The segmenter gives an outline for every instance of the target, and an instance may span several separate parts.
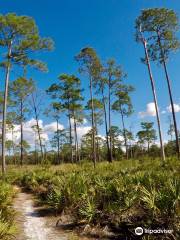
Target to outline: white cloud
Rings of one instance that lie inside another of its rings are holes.
[[[180,104],[174,104],[174,108],[175,112],[180,112]],[[172,112],[172,109],[170,104],[167,108],[168,113],[169,112]]]
[[[35,133],[32,128],[35,124],[36,126],[36,120],[33,118],[24,123],[23,126],[23,137],[33,148],[35,141]],[[43,123],[43,120],[40,119],[39,121],[39,125],[41,129],[41,136],[43,140],[43,141],[48,142],[51,138],[52,134],[57,130],[57,123],[55,122],[53,122],[46,124]],[[79,139],[81,139],[83,135],[84,135],[92,128],[89,126],[85,126],[82,124],[81,126],[77,126],[77,134]],[[18,144],[20,141],[20,136],[21,138],[20,131],[20,125],[14,125],[13,135],[13,139],[16,144]],[[8,129],[6,135],[8,140],[12,140],[12,131]],[[65,128],[64,127],[64,126],[61,124],[60,124],[58,126],[60,130]],[[87,121],[84,121],[84,125],[86,122]],[[36,138],[37,140],[37,135]]]
[[[156,111],[154,102],[151,102],[146,105],[146,110],[142,112],[139,112],[139,116],[142,118],[146,117],[147,116],[154,116],[152,117],[156,116]]]
[[[106,140],[106,136],[100,134],[96,135],[103,140],[105,141]]]
[[[119,141],[123,141],[122,142],[124,141],[124,137],[120,135],[118,137]]]
[[[90,132],[91,127],[89,126],[78,126],[77,129],[77,134],[79,139],[81,139],[83,135],[85,135],[89,130]]]
[[[35,133],[32,128],[36,123],[36,120],[33,118],[23,124],[23,138],[32,146],[34,145],[35,139]],[[56,131],[57,127],[57,126],[56,122],[52,122],[48,124],[43,124],[43,120],[39,120],[39,125],[41,129],[41,136],[43,140],[43,141],[47,141],[50,139],[50,135],[54,133]],[[14,134],[13,138],[14,142],[18,144],[20,141],[20,125],[14,125],[14,131],[13,129]],[[12,131],[10,130],[8,130],[6,135],[8,140],[12,140]],[[63,129],[65,127],[61,124],[59,124],[59,129]]]
[[[23,126],[25,128],[32,128],[35,124],[36,126],[36,121],[33,117],[32,119],[24,123]],[[39,127],[42,128],[43,126],[43,121],[41,120],[39,120]]]
[[[53,132],[57,131],[57,123],[55,122],[51,122],[53,123],[48,124],[43,127],[44,132],[48,134],[55,133]],[[64,128],[64,126],[60,124],[58,124],[58,126],[59,130],[65,129]]]

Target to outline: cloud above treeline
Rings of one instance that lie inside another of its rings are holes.
[[[180,104],[174,104],[174,111],[176,112],[180,112]],[[168,113],[169,112],[172,112],[172,109],[170,104],[167,108]]]
[[[23,126],[23,138],[32,146],[34,145],[35,141],[35,136],[37,140],[37,138],[35,135],[35,131],[33,130],[33,126],[36,125],[36,120],[33,118],[24,123]],[[54,133],[57,129],[57,123],[54,121],[44,125],[43,120],[40,119],[39,122],[39,126],[41,129],[41,136],[44,142],[45,141],[46,142],[50,140]],[[14,142],[18,144],[20,141],[20,125],[16,124],[14,126],[13,134],[13,138]],[[91,127],[82,125],[77,127],[77,132],[79,139],[91,129]],[[7,138],[8,140],[12,140],[12,132],[11,130],[7,130]],[[64,129],[64,125],[59,123],[58,127],[60,130]]]
[[[151,102],[146,105],[146,110],[141,112],[139,112],[139,116],[142,118],[150,116],[154,116],[152,117],[156,116],[156,113],[155,106],[154,102]]]
[[[151,102],[146,105],[146,110],[138,113],[138,114],[140,118],[149,117],[155,117],[156,115],[156,111],[154,102]],[[165,114],[171,112],[172,112],[172,110],[171,105],[170,105],[166,107],[166,110],[162,110],[161,113],[161,114]],[[176,113],[180,112],[180,104],[174,103],[174,109]]]

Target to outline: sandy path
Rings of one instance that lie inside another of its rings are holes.
[[[18,212],[16,220],[17,225],[20,230],[20,232],[18,236],[17,237],[18,240],[68,240],[68,239],[67,235],[55,229],[55,223],[52,219],[52,222],[48,217],[48,220],[44,217],[39,216],[39,215],[36,210],[37,210],[33,203],[33,196],[30,194],[19,192],[14,202],[14,209]]]

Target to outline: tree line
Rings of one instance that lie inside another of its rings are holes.
[[[24,155],[26,154],[27,161],[35,163],[41,163],[48,159],[57,164],[64,162],[79,162],[85,159],[91,159],[95,167],[97,161],[106,160],[110,162],[122,158],[129,158],[148,155],[154,157],[161,155],[162,163],[165,161],[165,154],[169,156],[169,152],[180,157],[179,142],[179,135],[174,107],[173,96],[170,79],[167,68],[167,61],[171,53],[179,48],[179,40],[177,37],[177,31],[179,26],[178,17],[174,11],[164,8],[144,9],[135,21],[135,31],[136,41],[144,46],[144,56],[141,60],[147,66],[156,112],[158,131],[158,136],[160,141],[159,146],[155,143],[157,136],[152,122],[142,122],[140,131],[135,134],[132,129],[127,127],[126,118],[131,116],[134,111],[131,96],[134,90],[134,87],[126,83],[127,74],[124,71],[121,65],[111,58],[106,62],[102,61],[96,52],[92,47],[85,47],[74,57],[79,66],[78,75],[65,73],[59,75],[44,93],[40,92],[37,88],[34,80],[27,77],[31,67],[41,71],[47,71],[47,67],[45,63],[36,58],[37,52],[44,55],[44,51],[52,51],[54,44],[52,38],[44,38],[40,37],[38,28],[34,20],[30,17],[24,16],[20,16],[10,13],[6,15],[0,15],[0,45],[3,52],[1,66],[5,73],[4,89],[0,94],[0,113],[2,116],[2,124],[1,144],[2,154],[1,158],[2,164],[2,172],[5,173],[6,169],[6,156],[9,150],[9,160],[22,165],[24,162]],[[155,62],[163,67],[168,89],[172,112],[172,121],[170,121],[168,133],[172,137],[168,144],[164,144],[159,110],[155,84],[151,67],[151,62]],[[40,116],[44,114],[54,119],[57,127],[51,140],[50,139],[51,148],[47,148],[43,136],[43,130],[40,123]],[[28,117],[28,113],[34,116],[35,122],[33,129],[35,136],[34,151],[24,138],[24,124]],[[78,135],[78,127],[82,125],[85,119],[89,122],[91,126],[89,131],[80,139]],[[20,142],[13,141],[15,123],[20,126]],[[68,129],[60,129],[59,124],[62,116],[66,117],[68,124]],[[48,107],[41,106],[44,94],[50,96],[51,102]],[[21,75],[13,81],[10,81],[12,70],[16,71],[16,69],[21,69]],[[82,79],[83,74],[88,82],[88,89],[82,89]],[[119,121],[118,127],[112,124],[113,112]],[[7,128],[12,134],[11,140],[7,140]],[[104,127],[105,136],[100,135],[99,129]],[[90,97],[87,100],[87,90]],[[175,133],[175,142],[173,139],[173,133]]]

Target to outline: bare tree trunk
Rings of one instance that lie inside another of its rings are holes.
[[[37,111],[37,109],[35,101],[33,94],[32,92],[32,97],[34,112],[35,113],[36,125],[38,134],[39,142],[41,153],[41,159],[43,162],[43,156],[44,158],[43,153],[43,149],[41,135],[40,131],[39,122]]]
[[[96,150],[95,135],[95,125],[94,114],[94,110],[93,97],[92,82],[92,77],[90,77],[90,88],[91,104],[91,108],[92,112],[91,110],[92,125],[92,146],[93,154],[93,158],[94,168],[96,165]]]
[[[112,140],[111,125],[111,79],[109,75],[109,81],[108,79],[109,84],[107,85],[109,85],[108,94],[109,102],[108,100],[109,112],[109,143],[110,153],[110,157],[109,161],[112,162],[113,158],[112,151]]]
[[[150,145],[149,140],[148,142],[148,155],[149,157]]]
[[[12,146],[13,152],[14,166],[16,164],[16,160],[15,151],[14,138],[14,133],[13,124],[12,126]]]
[[[132,159],[133,158],[133,154],[132,143],[130,143],[130,155],[131,153],[130,158]]]
[[[128,152],[127,139],[125,125],[124,120],[124,116],[120,105],[120,110],[122,122],[123,128],[124,141],[126,150],[126,159],[128,159]]]
[[[161,159],[163,163],[165,160],[165,156],[163,140],[161,126],[160,118],[159,113],[157,98],[156,94],[155,85],[151,69],[148,53],[147,48],[147,43],[145,39],[143,37],[143,42],[145,53],[147,65],[150,79],[153,95],[155,107],[157,120],[159,135],[161,150]]]
[[[63,147],[63,141],[61,137],[60,141],[61,155],[62,159],[61,162],[64,163],[64,157],[62,149]]]
[[[21,134],[21,142],[20,143],[21,147],[19,148],[21,148],[20,153],[20,162],[22,167],[23,163],[23,102],[21,98],[20,108],[21,118],[21,124],[20,122],[21,130],[20,128]]]
[[[34,144],[35,150],[35,164],[38,164],[38,156],[37,152],[36,139],[36,129],[35,131],[35,140]]]
[[[74,117],[74,126],[75,140],[76,155],[76,161],[80,162],[80,159],[79,146],[77,133],[77,125],[75,117],[75,114]]]
[[[100,161],[100,152],[99,139],[97,137],[97,159],[99,163]]]
[[[74,131],[74,137],[75,151],[75,161],[77,164],[78,159],[77,152],[77,140],[75,130],[75,120],[74,111],[73,113],[73,117]]]
[[[112,138],[112,148],[113,156],[116,160],[116,151],[114,138]]]
[[[70,136],[69,134],[70,139],[68,140],[70,140],[71,152],[71,161],[73,164],[73,153],[72,140],[72,131],[71,118],[70,109],[68,114],[69,122],[69,132]]]
[[[95,132],[97,137],[96,141],[97,151],[97,160],[99,163],[100,159],[100,153],[99,144],[98,133],[97,122],[95,119]]]
[[[6,123],[7,107],[8,90],[8,89],[10,73],[11,64],[10,61],[12,49],[12,42],[11,40],[10,45],[8,51],[8,60],[6,72],[5,84],[4,99],[3,107],[2,126],[2,174],[4,175],[6,172],[6,161],[5,157],[6,153],[6,149],[5,145],[6,139]]]
[[[167,69],[167,68],[165,60],[164,52],[162,46],[159,32],[157,32],[159,45],[161,52],[163,63],[163,65],[164,69],[167,82],[169,95],[170,99],[171,106],[173,119],[175,133],[176,141],[176,152],[177,150],[178,160],[180,157],[180,148],[179,144],[178,131],[176,119],[174,107],[173,97],[172,96],[172,92],[169,76]]]
[[[82,161],[81,160],[81,154],[79,148],[79,143],[77,133],[77,125],[75,121],[75,130],[76,128],[75,132],[76,136],[77,141],[76,139],[77,143],[77,150],[78,158],[78,162]]]
[[[57,151],[58,155],[57,153],[58,157],[58,164],[60,164],[60,145],[59,132],[59,123],[58,119],[56,119],[57,127]]]
[[[133,156],[133,148],[132,150],[133,146],[133,142],[131,137],[130,140],[129,146],[130,150],[130,157],[132,160]],[[132,132],[132,128],[130,125],[129,132],[133,134]],[[132,136],[133,136],[133,135],[132,134]]]
[[[106,143],[107,147],[108,159],[109,163],[111,161],[111,157],[110,152],[109,144],[108,131],[107,118],[106,106],[105,101],[104,92],[102,88],[103,105],[104,113],[105,124],[106,136]]]

